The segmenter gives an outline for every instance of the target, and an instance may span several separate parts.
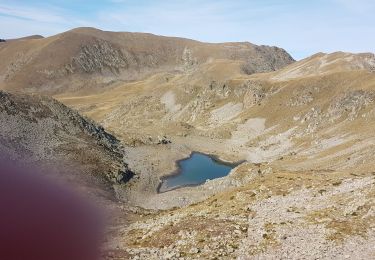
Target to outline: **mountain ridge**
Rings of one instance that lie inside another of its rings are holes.
[[[112,82],[124,80],[135,80],[159,71],[182,71],[192,69],[197,65],[220,59],[242,63],[242,71],[248,74],[275,70],[295,61],[285,50],[276,47],[258,46],[248,43],[205,43],[188,39],[172,37],[159,36],[141,33],[107,32],[92,28],[78,28],[60,34],[35,41],[25,41],[6,42],[0,46],[0,58],[5,61],[0,66],[0,88],[9,90],[20,89],[29,92],[52,93],[61,93],[66,91],[102,88]],[[86,86],[89,80],[91,87]]]

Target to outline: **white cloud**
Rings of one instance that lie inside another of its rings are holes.
[[[0,14],[2,15],[11,16],[23,19],[31,20],[39,22],[56,23],[63,23],[66,21],[63,16],[55,13],[50,9],[43,10],[43,9],[24,6],[22,7],[18,5],[17,6],[9,5],[4,5],[0,4]]]
[[[70,14],[69,10],[46,4],[41,7],[23,5],[5,4],[0,3],[0,38],[16,38],[34,34],[40,34],[44,36],[50,36],[76,27],[87,26],[95,27],[96,23],[88,21],[82,17],[75,17]]]
[[[54,25],[49,24],[46,27],[46,23],[42,22],[31,22],[27,20],[15,18],[16,17],[8,17],[0,16],[0,26],[1,30],[0,38],[5,38],[7,39],[23,37],[24,36],[40,34],[44,36],[57,34],[67,29],[66,27],[60,25],[52,24]]]

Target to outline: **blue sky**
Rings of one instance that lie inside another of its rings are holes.
[[[186,0],[182,1],[162,0],[101,0],[67,0],[63,1],[51,0],[0,0],[0,38],[12,38],[35,34],[50,36],[77,27],[88,26],[110,31],[129,31],[148,32],[161,35],[185,37],[208,42],[247,41],[257,44],[275,45],[284,48],[297,60],[321,51],[326,52],[342,51],[357,52],[375,52],[375,0],[369,0],[227,0]]]

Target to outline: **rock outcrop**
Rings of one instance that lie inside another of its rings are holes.
[[[288,53],[283,49],[275,47],[263,46],[258,46],[254,48],[256,51],[254,57],[248,58],[242,66],[242,71],[249,75],[256,73],[275,71],[285,67],[286,63],[288,65],[294,61]]]

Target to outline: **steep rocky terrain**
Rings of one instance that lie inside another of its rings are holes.
[[[128,181],[133,175],[124,160],[124,151],[122,146],[116,138],[91,121],[82,117],[76,112],[51,98],[43,97],[34,95],[12,94],[0,90],[0,155],[3,159],[14,160],[32,165],[39,165],[43,167],[50,167],[58,172],[60,167],[64,168],[60,170],[72,173],[79,179],[97,184],[111,192],[113,197],[113,185]]]
[[[69,90],[91,91],[112,86],[119,82],[141,78],[153,72],[160,71],[184,71],[206,62],[221,59],[229,61],[239,61],[244,71],[249,74],[256,72],[272,71],[290,64],[293,60],[287,52],[280,48],[264,46],[257,46],[250,43],[233,43],[211,44],[180,38],[166,37],[140,33],[124,33],[106,32],[91,28],[79,28],[51,37],[43,39],[33,38],[7,42],[0,44],[0,87],[8,90],[21,89],[28,92],[51,93],[60,93]]]
[[[373,155],[375,144],[375,55],[370,53],[356,54],[339,52],[330,54],[320,53],[296,63],[281,49],[241,43],[208,44],[184,39],[163,37],[146,34],[112,33],[85,28],[75,30],[45,39],[26,40],[0,44],[0,57],[7,57],[7,62],[0,62],[1,87],[14,91],[45,93],[101,124],[119,139],[127,150],[123,158],[119,142],[94,123],[50,98],[1,93],[1,148],[6,154],[45,161],[74,158],[89,176],[102,176],[114,195],[115,204],[111,207],[119,210],[104,247],[107,259],[374,259],[375,215],[374,207],[375,177]],[[176,167],[175,161],[187,157],[193,150],[213,154],[226,161],[244,161],[225,177],[209,181],[199,186],[182,188],[162,193],[157,192],[161,177],[172,173]],[[127,168],[124,159],[137,175],[125,183]]]

